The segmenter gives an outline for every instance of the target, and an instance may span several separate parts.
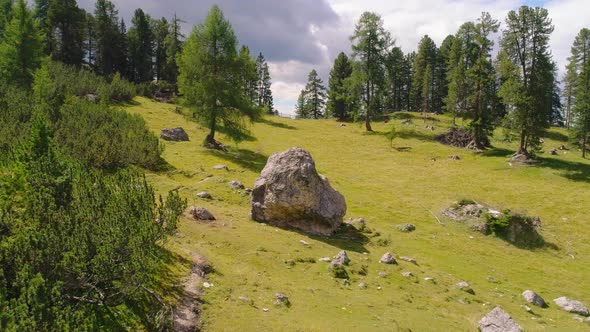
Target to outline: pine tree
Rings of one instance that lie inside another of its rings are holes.
[[[554,29],[546,9],[521,6],[518,11],[510,11],[506,19],[506,28],[501,39],[500,70],[503,82],[499,94],[503,101],[509,108],[508,121],[511,128],[520,132],[520,140],[517,154],[528,155],[538,147],[540,136],[548,125],[552,108],[552,101],[555,82],[555,67],[548,47],[550,36]]]
[[[333,67],[330,73],[329,84],[328,83],[329,89],[327,104],[327,115],[337,118],[340,121],[345,121],[349,119],[350,105],[348,102],[348,92],[345,85],[345,81],[352,75],[352,65],[347,55],[342,51],[335,60]]]
[[[573,106],[575,102],[575,91],[576,83],[578,79],[578,74],[576,71],[575,61],[574,63],[570,57],[569,62],[566,67],[566,73],[564,74],[563,83],[564,83],[563,96],[564,103],[563,108],[565,112],[564,115],[566,129],[570,129],[572,124]]]
[[[243,80],[241,84],[244,88],[244,92],[252,104],[256,104],[258,100],[257,95],[258,79],[258,75],[256,62],[252,59],[249,48],[244,45],[240,49],[239,56],[242,68],[242,80]]]
[[[426,113],[431,112],[432,92],[432,69],[430,64],[427,64],[425,69],[423,72],[423,77],[421,81],[422,89],[420,96],[422,105],[421,109],[423,114],[424,119],[426,119]]]
[[[431,100],[424,101],[425,96],[423,94],[424,91],[432,92],[434,87],[433,85],[434,69],[438,65],[436,64],[437,58],[437,47],[433,40],[426,34],[421,40],[418,46],[418,50],[413,65],[413,74],[411,95],[412,103],[412,110],[417,111],[424,111],[424,104],[431,104]],[[424,87],[425,81],[427,77],[431,77],[428,83],[430,87]],[[427,67],[431,69],[429,74],[425,74]]]
[[[256,61],[256,68],[258,80],[257,86],[256,93],[258,99],[257,103],[258,107],[262,108],[267,114],[274,114],[273,105],[273,100],[271,86],[271,79],[269,71],[269,67],[262,53],[260,53]]]
[[[114,37],[113,44],[112,52],[113,60],[113,70],[115,74],[120,74],[128,80],[133,80],[133,67],[130,66],[129,61],[129,41],[128,39],[126,25],[123,19],[121,19],[119,24],[114,32],[113,39]]]
[[[0,42],[2,41],[4,32],[6,28],[6,27],[10,22],[12,18],[13,10],[13,0],[0,0]]]
[[[96,30],[95,28],[96,24],[93,14],[87,13],[85,22],[85,40],[84,44],[85,62],[89,67],[95,69],[96,63],[96,47],[97,41]]]
[[[404,111],[408,111],[412,110],[412,104],[411,93],[413,85],[413,78],[414,74],[413,65],[415,61],[416,56],[416,52],[412,52],[405,55],[403,60],[402,73],[402,83],[403,87],[402,92],[402,103]]]
[[[255,120],[259,115],[259,109],[253,106],[245,92],[240,74],[243,70],[237,51],[237,40],[230,23],[224,16],[218,6],[213,6],[204,22],[195,27],[185,45],[179,60],[179,88],[184,97],[186,105],[192,108],[194,117],[206,126],[210,131],[206,138],[205,144],[210,147],[221,148],[220,144],[215,140],[215,134],[219,131],[227,135],[235,141],[239,141],[245,138],[248,132],[244,120],[244,116]]]
[[[40,66],[43,53],[42,35],[38,30],[31,11],[27,7],[25,0],[17,0],[11,20],[7,26],[5,31],[3,40],[0,44],[0,76],[6,82],[20,86],[29,87],[32,82],[35,70]]]
[[[132,26],[129,30],[128,34],[129,48],[129,60],[132,74],[131,76],[136,83],[151,81],[153,78],[153,59],[152,61],[154,47],[153,42],[153,34],[151,26],[151,20],[149,16],[144,13],[142,9],[136,9],[132,22]]]
[[[386,104],[389,110],[395,112],[402,110],[402,97],[404,86],[404,81],[403,77],[404,73],[404,55],[400,47],[394,47],[387,56],[386,62],[387,84],[387,93]]]
[[[34,13],[34,17],[38,24],[38,30],[42,33],[44,40],[44,50],[47,54],[51,54],[51,50],[52,45],[51,38],[52,35],[48,16],[50,1],[48,0],[35,0]]]
[[[309,118],[309,113],[307,109],[307,97],[306,92],[305,90],[301,90],[300,94],[299,94],[295,108],[295,111],[296,117],[302,119]]]
[[[120,61],[120,46],[122,39],[121,32],[121,28],[118,17],[118,12],[112,2],[108,0],[97,0],[95,6],[95,16],[96,25],[95,29],[96,37],[96,59],[98,72],[105,75],[110,75],[114,73],[115,69],[115,64]]]
[[[84,36],[85,12],[77,6],[76,0],[51,0],[49,4],[47,15],[48,23],[48,38],[53,59],[68,64],[79,66],[82,64],[84,53]]]
[[[306,110],[311,118],[316,119],[322,118],[324,115],[324,109],[326,101],[326,89],[321,79],[314,68],[308,75],[308,81],[305,88],[306,102],[305,106]]]
[[[170,32],[170,26],[167,20],[163,17],[162,19],[152,21],[154,37],[154,73],[158,81],[164,79],[164,75],[168,61],[167,56],[165,42]]]
[[[579,32],[574,41],[571,51],[570,63],[569,67],[575,72],[576,81],[575,79],[574,93],[575,97],[572,110],[573,118],[574,135],[580,142],[582,149],[582,155],[585,159],[590,129],[590,29],[584,28]]]
[[[352,68],[358,72],[358,75],[352,75],[358,86],[362,86],[362,101],[365,118],[365,126],[367,131],[373,131],[370,123],[372,116],[380,111],[383,105],[382,96],[383,98],[385,87],[385,80],[384,69],[386,57],[392,43],[390,34],[383,28],[383,21],[379,15],[369,12],[364,12],[357,23],[353,34],[350,38],[353,43],[352,47],[353,57],[358,64]]]
[[[163,74],[163,78],[176,86],[178,78],[178,68],[177,59],[178,55],[182,52],[182,47],[184,36],[181,32],[180,24],[184,22],[178,18],[175,13],[173,20],[169,23],[170,29],[169,33],[164,41],[164,45],[166,54],[167,63]]]

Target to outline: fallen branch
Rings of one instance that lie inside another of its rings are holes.
[[[441,221],[432,211],[425,207],[422,207],[427,211],[435,218],[438,223],[444,226],[445,224],[442,222]]]

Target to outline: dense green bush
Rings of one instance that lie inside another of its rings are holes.
[[[137,115],[132,115],[120,110],[112,109],[101,104],[93,104],[83,100],[71,99],[61,108],[61,120],[56,124],[55,139],[73,157],[95,168],[106,168],[123,167],[129,165],[136,165],[151,169],[155,169],[159,165],[162,148],[157,137],[147,129],[143,118]]]
[[[68,162],[53,145],[48,128],[43,121],[36,121],[32,130],[31,140],[12,162],[0,169],[0,212],[0,331],[55,331],[108,329],[115,324],[111,308],[125,303],[149,300],[140,310],[161,306],[152,296],[155,292],[148,287],[161,256],[160,242],[175,231],[178,219],[186,204],[174,191],[165,199],[156,200],[153,190],[142,176],[126,169],[109,175]],[[146,322],[154,327],[163,322]],[[143,315],[150,319],[157,316]]]
[[[11,147],[15,146],[22,142],[23,138],[28,137],[29,133],[32,114],[32,110],[34,106],[33,101],[26,91],[15,88],[8,88],[0,93],[0,155],[4,155],[9,151]]]

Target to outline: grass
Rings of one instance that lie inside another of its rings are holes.
[[[390,123],[373,123],[377,132],[388,132],[393,123],[400,134],[391,145],[384,135],[366,134],[359,123],[342,127],[333,120],[292,120],[272,117],[252,126],[252,134],[258,139],[232,146],[228,153],[213,152],[200,146],[208,131],[174,112],[174,105],[156,103],[144,98],[136,98],[136,104],[125,107],[129,112],[142,115],[156,134],[164,127],[185,127],[191,142],[167,143],[163,157],[170,166],[167,170],[146,175],[159,192],[179,188],[190,204],[202,206],[210,210],[219,220],[208,224],[183,220],[179,228],[184,237],[173,237],[165,248],[188,260],[192,251],[206,256],[216,271],[207,277],[213,287],[206,289],[202,315],[203,329],[211,331],[329,331],[375,331],[411,329],[415,331],[474,330],[479,319],[497,305],[503,306],[527,331],[584,329],[584,325],[554,305],[552,299],[565,295],[590,305],[590,290],[585,283],[590,277],[590,232],[587,221],[590,163],[574,150],[559,156],[541,155],[541,162],[536,167],[510,167],[505,159],[515,150],[515,144],[503,143],[499,136],[492,140],[495,148],[479,155],[433,142],[431,138],[447,129],[451,119],[442,115],[426,122],[416,117],[411,125],[402,125],[401,121],[413,115],[399,115]],[[238,180],[251,187],[269,155],[298,145],[310,151],[320,172],[329,178],[331,184],[345,196],[348,206],[347,217],[364,217],[373,233],[349,237],[345,233],[333,238],[314,237],[253,222],[248,218],[250,198],[229,187],[227,181]],[[463,225],[442,219],[444,225],[439,224],[429,211],[442,218],[439,211],[461,198],[469,198],[495,207],[540,217],[544,225],[541,234],[552,246],[531,250],[517,248],[500,239],[472,232]],[[321,257],[334,256],[341,249],[348,250],[352,263],[347,269],[351,278],[349,287],[331,276],[327,264],[316,260]],[[551,306],[546,309],[534,308],[535,316],[520,307],[524,302],[520,295],[526,289],[536,290]],[[385,266],[378,263],[381,254],[387,252],[415,258],[419,265],[400,261],[398,266]],[[566,131],[551,128],[543,146],[546,151],[561,145]],[[290,297],[291,308],[274,306],[274,295],[280,291]],[[455,284],[462,280],[469,281],[476,294],[472,295],[456,289]],[[401,233],[396,225],[414,223],[418,228],[412,233]],[[213,200],[199,200],[194,194],[205,190],[213,195]],[[212,170],[216,164],[228,164],[229,171]],[[241,295],[253,299],[253,306],[238,300]],[[414,278],[401,277],[402,271],[412,271]],[[386,278],[378,278],[379,271],[389,272]],[[450,155],[460,155],[460,162],[449,159]],[[426,124],[436,126],[434,131],[424,129]],[[424,281],[425,277],[435,277],[435,283]],[[356,286],[361,282],[368,284],[365,290]],[[310,246],[301,245],[300,240],[305,240]]]

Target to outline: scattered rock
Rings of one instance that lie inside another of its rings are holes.
[[[166,141],[189,141],[189,137],[188,135],[183,128],[177,127],[179,128],[166,128],[162,129],[160,134],[160,138]]]
[[[250,298],[242,296],[241,295],[238,299],[243,302],[250,304],[254,303],[253,302]]]
[[[513,164],[518,165],[528,165],[535,164],[536,160],[527,155],[523,154],[514,154],[509,160],[509,162],[512,166]]]
[[[430,277],[425,277],[424,280],[427,281],[433,282],[436,280],[434,278]]]
[[[428,125],[424,127],[426,128],[425,129],[433,131],[435,130],[435,127],[430,125]]]
[[[276,305],[283,305],[290,306],[290,302],[288,297],[285,294],[281,293],[276,293],[275,296],[276,301],[275,302]]]
[[[334,255],[331,265],[333,267],[342,267],[349,264],[350,262],[350,260],[347,255],[346,251],[340,251],[335,257]]]
[[[190,214],[194,219],[199,220],[207,221],[216,220],[216,219],[209,211],[204,208],[200,207],[191,207],[189,208]]]
[[[209,193],[205,192],[200,192],[196,194],[197,197],[205,199],[212,199],[212,197]]]
[[[565,151],[569,151],[569,149],[564,145],[562,145],[557,148],[560,150]]]
[[[218,170],[224,170],[229,171],[229,169],[227,165],[217,165],[213,166],[213,169]]]
[[[380,263],[387,264],[397,264],[397,262],[392,254],[388,252],[383,255],[379,261]]]
[[[321,257],[323,258],[319,258],[319,261],[324,262],[331,262],[331,258],[327,257]]]
[[[515,321],[512,318],[509,314],[499,307],[496,307],[479,321],[478,327],[481,332],[518,332],[523,331],[522,327]]]
[[[229,184],[233,189],[245,189],[245,187],[241,182],[237,181],[230,181]]]
[[[529,306],[525,305],[521,305],[521,306],[526,312],[531,313],[533,312],[531,308]]]
[[[543,298],[538,295],[538,294],[531,290],[525,290],[522,294],[522,295],[527,302],[542,308],[546,307],[546,303]]]
[[[462,281],[456,284],[457,288],[461,290],[470,294],[475,295],[475,293],[474,291],[469,284],[466,281]]]
[[[262,308],[263,312],[268,312],[271,310],[267,308]]]
[[[453,155],[448,158],[455,161],[458,161],[462,159],[460,157],[456,155]]]
[[[413,264],[418,265],[417,261],[416,260],[416,259],[408,257],[400,256],[399,259]]]
[[[203,287],[208,288],[212,287],[214,285],[208,282],[204,282],[203,285]]]
[[[346,127],[346,124],[343,123],[338,126],[340,127],[343,128],[341,127]]]
[[[358,284],[358,287],[362,289],[366,289],[367,287],[366,283],[362,282]]]
[[[350,225],[351,225],[360,230],[362,230],[366,227],[366,223],[365,219],[361,217],[362,218],[351,219],[353,218],[351,218],[345,222]]]
[[[350,284],[350,283],[349,279],[344,279],[343,281],[343,285],[345,286],[349,286]]]
[[[558,154],[557,149],[552,149],[550,152],[551,155],[553,155],[557,156]]]
[[[85,97],[88,102],[93,103],[97,103],[98,101],[98,95],[94,94],[87,94]]]
[[[415,225],[411,224],[403,224],[398,226],[398,229],[403,232],[411,232],[415,230],[416,229]]]
[[[300,240],[299,242],[305,246],[309,246],[310,244],[304,240]]]
[[[244,191],[244,193],[249,194],[251,194],[253,190],[250,188],[246,188]]]
[[[564,310],[571,313],[575,313],[584,316],[590,316],[590,313],[588,309],[582,302],[575,300],[570,299],[566,297],[559,297],[561,298],[554,299],[555,304]]]
[[[292,267],[296,265],[295,261],[291,259],[288,259],[283,262],[288,266]]]
[[[285,152],[272,155],[268,161],[260,176],[255,183],[252,195],[252,218],[257,221],[269,223],[280,227],[295,228],[308,233],[322,235],[331,235],[342,223],[342,219],[346,212],[346,203],[344,197],[337,191],[331,187],[327,179],[317,173],[314,161],[308,152],[300,148],[292,148]]]
[[[379,277],[383,278],[387,277],[388,273],[387,275],[387,272],[384,271],[380,271],[378,274]]]
[[[405,277],[412,277],[413,275],[413,273],[411,272],[402,272],[401,275]]]

